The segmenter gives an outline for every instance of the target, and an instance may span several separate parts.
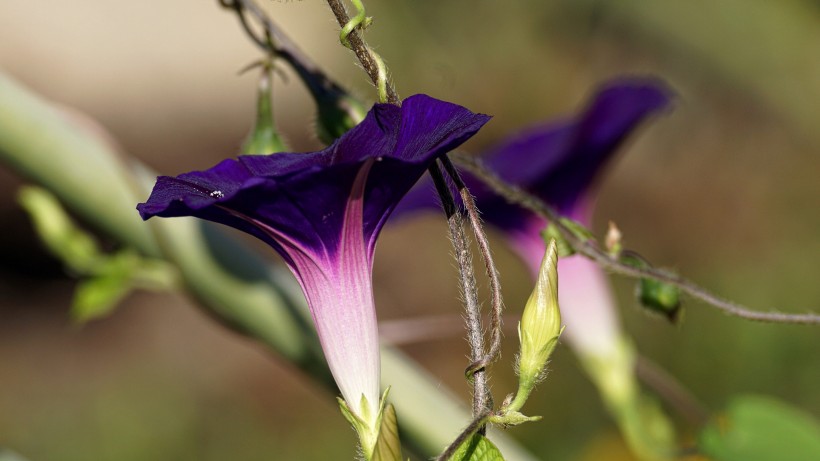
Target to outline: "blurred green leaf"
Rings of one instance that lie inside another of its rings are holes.
[[[55,196],[45,189],[33,186],[25,186],[19,191],[19,202],[30,215],[37,233],[50,252],[77,275],[87,277],[78,283],[71,309],[71,316],[75,321],[84,322],[109,314],[124,297],[135,287],[156,290],[173,288],[178,276],[170,265],[161,261],[141,257],[135,250],[127,248],[112,254],[103,253],[93,236],[76,225]]]
[[[637,293],[640,303],[649,310],[663,314],[672,321],[677,320],[681,305],[679,287],[653,279],[641,278],[638,284]]]
[[[24,458],[11,451],[1,448],[0,449],[0,461],[26,461]]]
[[[679,318],[681,311],[680,291],[678,287],[652,278],[641,278],[638,282],[636,289],[636,295],[641,305],[650,311],[664,315],[670,322],[676,322]],[[627,265],[641,269],[648,269],[653,267],[650,263],[637,253],[630,251],[623,251],[620,255],[620,262]]]
[[[42,241],[51,253],[60,259],[73,271],[79,273],[85,273],[91,270],[97,262],[100,251],[96,241],[86,232],[79,228],[65,211],[58,199],[46,189],[34,186],[26,186],[21,188],[18,194],[18,201],[30,216],[35,230]]]
[[[450,459],[450,461],[505,461],[497,447],[487,438],[480,434],[474,434],[471,438],[464,442]]]
[[[763,396],[745,395],[736,398],[730,402],[726,414],[711,422],[702,432],[699,439],[699,445],[702,452],[716,461],[809,461],[820,460],[820,423],[809,414],[775,399]]]
[[[144,258],[131,249],[125,249],[116,253],[102,255],[90,278],[79,281],[72,304],[71,313],[73,320],[81,323],[102,317],[112,312],[119,302],[134,288],[140,288],[155,291],[161,291],[174,289],[178,282],[178,273],[168,264],[162,261]]]
[[[541,232],[541,236],[545,243],[548,243],[554,240],[557,245],[558,257],[567,257],[575,254],[575,251],[557,227],[552,222]]]
[[[402,461],[400,438],[399,439],[397,420],[395,409],[390,403],[384,409],[379,435],[371,461]]]
[[[80,281],[77,286],[71,308],[71,316],[73,320],[82,323],[104,316],[112,312],[117,305],[131,290],[133,286],[131,280],[136,269],[135,258],[129,258],[130,253],[118,253],[108,260],[106,265],[108,269],[91,278]]]
[[[576,251],[564,237],[564,236],[555,224],[551,222],[547,226],[541,233],[542,237],[547,245],[552,240],[556,240],[559,257],[565,257],[573,255]],[[563,217],[559,221],[565,227],[578,239],[582,241],[594,240],[594,234],[582,224],[569,218]]]

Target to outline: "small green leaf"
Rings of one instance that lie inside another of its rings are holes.
[[[680,292],[679,288],[671,284],[650,278],[641,278],[638,282],[636,289],[636,295],[641,305],[651,312],[661,314],[667,318],[670,322],[676,322],[680,317],[682,304],[680,298]],[[652,268],[650,263],[636,253],[630,252],[622,252],[620,261],[625,264],[634,267],[642,269]]]
[[[811,461],[820,460],[820,423],[809,414],[775,399],[763,396],[745,395],[736,398],[730,402],[726,414],[713,421],[700,433],[699,444],[701,451],[715,461]]]
[[[505,461],[497,447],[487,438],[480,434],[474,434],[471,438],[467,440],[457,449],[455,453],[450,459],[450,461]]]
[[[166,262],[143,258],[131,249],[125,249],[113,254],[105,254],[100,257],[93,273],[89,277],[78,282],[71,308],[71,316],[74,321],[82,323],[105,316],[111,313],[122,299],[134,288],[139,288],[156,291],[172,289],[177,282],[177,273]]]
[[[583,241],[594,240],[594,234],[587,228],[579,222],[566,217],[561,217],[559,220],[565,227],[569,229],[572,234],[577,238]]]
[[[559,230],[554,224],[550,223],[541,233],[541,236],[545,243],[555,241],[557,245],[557,252],[559,257],[567,257],[575,254],[575,251]]]
[[[82,323],[105,316],[111,313],[117,305],[131,290],[130,274],[112,272],[80,281],[77,286],[71,308],[71,316],[74,321]]]
[[[643,306],[654,312],[662,314],[673,322],[677,320],[680,313],[681,304],[680,297],[680,292],[677,286],[651,279],[643,278],[638,283],[637,294],[640,302]]]
[[[34,186],[23,186],[18,193],[18,201],[30,216],[36,233],[50,252],[72,270],[77,273],[83,274],[93,270],[98,261],[101,251],[92,236],[77,226],[54,195],[45,189]]]
[[[575,249],[571,246],[557,226],[552,222],[542,231],[541,235],[546,244],[553,240],[557,241],[558,257],[565,257],[570,256],[576,253]],[[594,236],[590,230],[580,223],[565,217],[561,217],[560,222],[573,236],[581,241],[586,241],[593,240]]]
[[[79,281],[74,296],[71,309],[71,316],[74,321],[82,323],[105,316],[111,313],[122,299],[130,292],[134,285],[132,281],[142,260],[134,251],[123,250],[111,255],[101,255],[93,274],[88,278]]]
[[[402,461],[400,438],[399,437],[396,413],[393,405],[388,404],[383,411],[380,430],[371,461]]]

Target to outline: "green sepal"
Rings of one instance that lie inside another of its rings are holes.
[[[378,443],[383,427],[383,418],[385,414],[387,398],[390,389],[388,387],[384,392],[380,400],[377,415],[364,414],[362,418],[352,411],[346,402],[341,397],[337,397],[341,412],[345,418],[353,427],[359,438],[360,444],[366,460],[372,461],[375,448]],[[371,408],[363,394],[359,407],[366,411]],[[395,412],[393,412],[393,417],[395,421]],[[392,443],[388,439],[385,443]],[[398,440],[398,434],[395,439]]]
[[[372,461],[402,461],[401,446],[398,430],[397,418],[394,406],[388,403],[382,413],[381,424],[377,441],[373,452]]]
[[[725,414],[712,420],[701,432],[698,443],[700,450],[711,459],[715,461],[799,461],[820,460],[820,422],[808,413],[773,398],[754,395],[737,396],[731,401]]]
[[[521,409],[535,387],[545,375],[546,366],[549,358],[557,345],[565,326],[562,326],[557,335],[548,341],[540,350],[538,355],[544,357],[544,361],[539,364],[528,363],[522,362],[520,354],[517,373],[518,371],[519,379],[518,389],[513,400],[502,409],[502,415],[511,412],[516,412]],[[522,332],[519,325],[519,336],[522,342],[528,340],[528,336],[526,332]],[[519,423],[509,425],[516,425],[521,423]]]
[[[279,152],[284,152],[288,150],[285,142],[278,132],[274,122],[272,102],[272,90],[273,84],[271,64],[267,63],[263,65],[263,71],[258,83],[257,98],[257,110],[254,126],[242,145],[241,152],[246,155],[264,155]]]
[[[489,422],[506,427],[520,425],[529,422],[533,422],[541,420],[543,416],[527,416],[517,411],[507,411],[499,415],[493,415],[489,417]]]
[[[462,444],[448,461],[504,461],[503,456],[495,445],[483,435],[476,433]]]

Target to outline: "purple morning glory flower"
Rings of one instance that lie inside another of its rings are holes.
[[[361,418],[378,414],[380,370],[377,327],[371,280],[374,249],[378,234],[398,202],[435,160],[471,137],[489,120],[488,116],[473,113],[462,107],[420,94],[405,100],[402,107],[386,104],[376,104],[362,122],[324,150],[310,153],[282,153],[265,156],[246,156],[226,160],[207,170],[187,173],[174,177],[159,177],[148,201],[136,206],[144,220],[153,217],[192,216],[229,225],[262,239],[281,255],[298,280],[306,297],[326,359],[343,397],[352,411]]]
[[[592,208],[592,186],[624,140],[647,118],[668,106],[672,93],[661,81],[648,78],[629,78],[609,82],[598,91],[584,111],[575,118],[556,121],[524,130],[486,153],[485,164],[503,180],[529,191],[556,208],[559,213],[589,225]],[[580,256],[559,259],[559,301],[568,339],[579,352],[604,355],[615,343],[620,334],[612,296],[604,274],[595,264]],[[546,221],[523,208],[508,203],[475,178],[465,174],[465,181],[474,195],[485,221],[503,231],[514,250],[525,262],[535,279],[546,247],[540,233],[546,226]],[[429,188],[417,187],[402,202],[396,214],[402,214],[420,208],[439,207]]]

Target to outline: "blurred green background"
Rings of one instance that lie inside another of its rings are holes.
[[[650,123],[630,143],[600,186],[596,231],[602,232],[608,219],[618,222],[628,245],[658,264],[675,269],[722,295],[759,309],[820,310],[820,52],[820,2],[805,0],[650,1],[524,0],[509,2],[479,0],[371,0],[367,5],[375,21],[367,36],[387,61],[401,95],[424,92],[496,117],[466,148],[477,153],[512,130],[579,109],[598,83],[617,75],[651,73],[667,79],[679,94],[675,111]],[[212,322],[180,296],[140,294],[128,298],[112,317],[76,328],[66,315],[74,283],[36,241],[27,218],[13,200],[22,180],[0,165],[0,443],[36,461],[221,460],[305,460],[352,459],[354,438],[330,395],[282,361]],[[146,1],[0,2],[0,68],[47,97],[95,116],[127,151],[166,175],[206,167],[236,153],[253,119],[255,83],[253,75],[237,76],[237,71],[259,56],[232,16],[214,1],[174,0],[157,4]],[[642,313],[634,302],[632,281],[615,279],[625,323],[643,353],[669,370],[711,409],[720,409],[732,394],[754,392],[776,396],[816,414],[820,411],[820,357],[817,328],[758,324],[727,317],[701,304],[689,303],[681,326]],[[545,419],[510,431],[545,460],[629,460],[616,431],[566,345],[557,348],[548,378],[525,409]],[[374,275],[380,319],[395,320],[427,315],[459,315],[453,266],[442,221],[429,216],[383,232]],[[259,2],[334,77],[368,99],[375,95],[351,54],[337,45],[338,28],[322,0],[270,1]],[[277,79],[274,99],[278,124],[296,150],[319,148],[312,130],[312,104],[296,78]],[[404,349],[463,397],[468,394],[462,375],[467,348],[458,329],[451,336],[404,345]],[[519,312],[530,290],[527,272],[496,239],[507,303],[511,316]],[[513,391],[514,334],[510,332],[502,361],[494,369],[496,398]]]

